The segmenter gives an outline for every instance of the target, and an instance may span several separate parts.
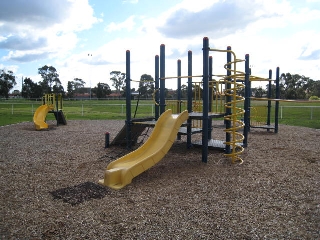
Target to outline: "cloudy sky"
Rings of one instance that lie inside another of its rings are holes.
[[[161,43],[166,45],[166,76],[177,76],[177,59],[182,60],[182,75],[187,75],[187,50],[193,50],[193,75],[202,75],[202,40],[204,36],[209,38],[211,48],[225,49],[229,45],[239,58],[244,58],[245,54],[249,54],[253,75],[267,77],[269,69],[280,67],[280,72],[304,75],[315,80],[320,80],[320,0],[156,0],[0,0],[0,69],[12,70],[18,78],[16,89],[21,89],[21,77],[29,77],[36,82],[42,80],[37,73],[38,68],[47,65],[56,67],[66,91],[67,82],[77,78],[83,79],[88,87],[94,87],[99,82],[108,83],[111,87],[110,72],[115,70],[125,72],[125,50],[131,50],[131,78],[137,80],[145,73],[154,76],[154,58],[159,52]],[[226,54],[212,52],[214,65],[213,70],[215,74],[223,74]],[[165,84],[169,88],[176,88],[176,80],[172,79]],[[263,82],[257,84],[265,87]]]

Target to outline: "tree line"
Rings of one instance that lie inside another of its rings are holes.
[[[80,78],[75,78],[71,81],[67,81],[67,91],[63,88],[56,67],[46,65],[38,69],[38,74],[41,76],[42,80],[38,82],[34,82],[30,77],[24,78],[21,93],[21,97],[29,99],[41,98],[44,94],[51,93],[61,93],[65,97],[74,98],[90,94],[88,97],[101,98],[106,98],[113,92],[108,83],[99,82],[95,87],[85,88],[86,82]],[[13,72],[9,70],[1,69],[0,82],[0,97],[9,98],[9,94],[16,84],[16,76],[14,76]],[[119,71],[112,71],[110,74],[110,79],[114,88],[116,89],[115,92],[118,97],[125,97],[125,82],[126,74]],[[141,77],[139,85],[139,92],[142,97],[146,97],[151,96],[154,90],[153,79],[151,75],[143,74]],[[131,91],[136,91],[134,87]]]
[[[304,75],[285,73],[280,74],[280,81],[279,85],[280,91],[280,98],[283,99],[313,99],[317,100],[317,98],[320,98],[320,80],[314,80],[308,77],[302,76]],[[265,88],[260,87],[253,89],[253,95],[258,98],[265,97],[267,93],[268,85],[266,85]],[[276,98],[276,88],[275,84],[271,84],[271,98]]]
[[[60,93],[69,98],[74,98],[86,94],[88,95],[88,88],[84,87],[86,83],[80,78],[75,78],[67,83],[67,91],[65,91],[62,85],[56,67],[46,65],[38,69],[38,73],[41,77],[42,81],[36,82],[27,77],[23,81],[23,85],[21,93],[21,97],[29,99],[34,98],[40,98],[47,93]],[[298,74],[282,73],[280,79],[280,98],[285,99],[308,99],[313,96],[315,98],[320,97],[320,80],[315,80]],[[107,98],[111,93],[116,93],[116,96],[121,97],[125,97],[126,88],[125,83],[126,74],[119,71],[112,71],[110,74],[110,80],[113,86],[116,90],[113,92],[107,83],[100,82],[94,87],[89,89],[89,97],[99,98]],[[132,88],[131,91],[138,93],[139,98],[150,98],[155,90],[153,76],[144,73],[140,78],[138,89]],[[1,68],[0,81],[0,97],[8,98],[10,92],[16,84],[16,76],[14,76],[13,72]],[[265,97],[268,89],[268,84],[264,87],[259,87],[252,90],[254,97]],[[185,85],[181,85],[181,98],[187,98],[188,87]],[[276,89],[275,84],[272,84],[271,89],[271,98],[275,98]],[[199,85],[193,86],[193,91],[198,91]],[[169,92],[167,88],[165,94],[168,98]],[[239,92],[243,96],[243,90]],[[173,97],[172,92],[171,97]]]

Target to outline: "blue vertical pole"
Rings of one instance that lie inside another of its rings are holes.
[[[231,107],[231,96],[226,96],[226,105],[229,107],[226,107],[226,115],[229,116],[232,114]],[[231,53],[229,52],[227,52],[227,59],[228,69],[230,69],[232,68],[231,61]],[[225,121],[226,127],[226,129],[230,129],[231,127],[231,120],[227,120]],[[226,142],[229,143],[230,143],[231,139],[231,134],[227,132],[226,133]],[[226,153],[231,153],[231,149],[230,144],[226,144],[225,154]],[[231,71],[229,70],[227,70],[227,78],[228,81],[231,81],[230,77],[228,77],[229,76],[231,75]],[[227,82],[229,83],[226,83],[226,90],[230,90],[231,88],[231,83]],[[228,45],[227,50],[231,50],[231,47],[229,46]]]
[[[160,46],[160,115],[164,112],[165,112],[165,76],[165,46],[166,45],[162,44]]]
[[[192,52],[190,49],[188,52],[188,94],[187,105],[188,113],[191,113],[192,111],[192,73]],[[192,121],[190,117],[189,117],[187,121],[187,148],[191,148],[192,147],[191,140],[191,131],[192,125],[191,127]]]
[[[203,96],[202,94],[203,102],[203,115],[202,136],[202,162],[207,162],[208,152],[208,118],[209,98],[209,91],[208,87],[209,73],[209,39],[205,36],[203,39]]]
[[[279,99],[280,97],[280,84],[279,86],[280,78],[280,70],[278,66],[276,69],[276,99]],[[278,123],[279,107],[279,101],[276,101],[275,106],[275,133],[278,133]]]
[[[267,94],[268,99],[271,99],[272,94],[271,90],[272,92],[271,83],[272,75],[272,71],[270,68],[269,72],[269,76],[268,89],[268,96]],[[271,111],[271,100],[268,100],[267,111],[267,123],[265,123],[269,126],[270,125]],[[268,131],[270,131],[269,127],[267,130]]]
[[[208,81],[209,86],[208,91],[209,91],[208,100],[209,101],[208,106],[208,111],[211,112],[212,112],[212,99],[213,91],[212,74],[212,70],[213,72],[212,65],[213,61],[212,56],[209,56],[209,83]],[[212,130],[212,118],[208,119],[208,139],[210,139],[213,137],[211,136]]]
[[[130,52],[128,49],[126,52],[126,131],[127,145],[127,149],[131,149],[131,85],[130,66]]]
[[[159,55],[156,55],[155,58],[155,92],[156,90],[155,96],[155,100],[157,104],[155,104],[155,120],[157,121],[159,117]]]
[[[251,84],[253,82],[251,82],[249,77],[249,84],[248,91],[249,97],[250,97],[248,102],[249,102],[248,106],[249,112],[249,116],[248,114],[249,120],[248,118],[249,122],[248,120],[249,127],[248,128],[248,132],[250,132],[251,127],[250,123],[251,119],[250,121],[251,115],[251,101],[252,91]],[[249,75],[251,75],[251,68],[249,68]]]
[[[177,85],[177,113],[181,113],[181,61],[179,58],[177,61],[177,74],[178,78]],[[181,134],[178,134],[177,140],[181,140]]]
[[[178,78],[177,85],[177,95],[178,107],[177,105],[178,109],[178,113],[182,112],[181,111],[181,61],[179,58],[177,61],[177,74]]]
[[[243,147],[247,147],[248,139],[248,134],[250,126],[250,106],[249,108],[250,102],[250,77],[249,58],[249,54],[246,54],[245,57],[245,84],[244,82],[245,88],[245,92],[244,111],[244,129],[243,133],[244,137],[243,143]]]

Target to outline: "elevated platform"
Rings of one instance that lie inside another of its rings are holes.
[[[187,135],[187,127],[180,127],[179,131],[177,132],[182,135]],[[191,128],[191,134],[201,133],[202,132],[202,128]]]
[[[226,144],[224,144],[224,141],[211,139],[209,140],[208,141],[208,148],[211,149],[224,151],[226,148]],[[202,147],[202,140],[200,140],[192,142],[192,145],[195,147]],[[244,144],[241,143],[239,143],[235,145],[241,146]],[[232,150],[232,145],[231,148]]]
[[[273,125],[260,125],[256,126],[250,126],[250,128],[254,128],[269,129],[275,129],[275,126]]]
[[[191,119],[195,119],[202,120],[203,118],[203,113],[201,112],[191,112],[190,114],[189,112],[189,116]],[[217,113],[209,112],[208,115],[208,117],[212,119],[213,118],[222,118],[224,117],[224,113]]]

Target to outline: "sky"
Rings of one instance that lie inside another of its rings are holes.
[[[14,89],[21,90],[22,78],[29,77],[35,82],[42,81],[37,69],[45,65],[52,66],[56,68],[63,86],[67,91],[67,82],[77,78],[83,79],[88,87],[95,87],[99,82],[108,84],[113,89],[109,72],[116,71],[126,72],[125,58],[127,49],[131,52],[131,79],[139,80],[142,74],[148,74],[154,77],[155,71],[155,55],[160,55],[160,45],[165,44],[166,76],[177,76],[177,60],[181,59],[182,75],[187,76],[187,53],[190,49],[193,54],[193,75],[202,75],[202,43],[204,37],[209,37],[210,48],[225,49],[230,45],[239,60],[249,53],[252,75],[268,78],[268,69],[272,69],[274,79],[276,67],[280,67],[280,73],[300,74],[315,80],[320,80],[320,0],[174,0],[22,0],[0,0],[0,69],[11,70],[17,78],[17,84]],[[225,74],[226,53],[209,52],[213,59],[213,74]],[[176,79],[166,80],[166,88],[177,89]],[[236,69],[243,70],[245,64],[239,64]],[[266,82],[257,82],[256,85],[265,86]],[[133,83],[131,87],[137,87],[137,83]],[[185,84],[187,80],[183,79],[181,84]]]

